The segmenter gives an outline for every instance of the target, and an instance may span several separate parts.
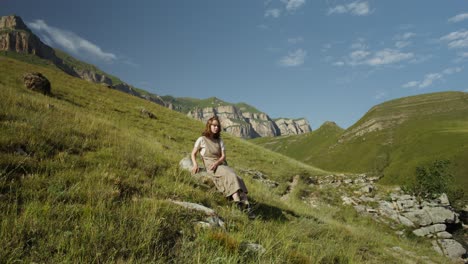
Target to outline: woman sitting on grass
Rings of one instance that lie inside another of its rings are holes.
[[[217,116],[213,116],[207,121],[205,129],[201,136],[196,141],[191,154],[191,159],[193,164],[192,173],[197,173],[199,169],[196,159],[197,153],[200,153],[204,164],[214,183],[217,189],[221,192],[228,198],[233,200],[236,204],[238,208],[248,213],[250,218],[254,218],[247,196],[248,191],[243,180],[235,173],[233,169],[228,166],[225,161],[226,157],[224,143],[220,136],[221,130],[221,125]]]

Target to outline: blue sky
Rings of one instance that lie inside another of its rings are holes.
[[[0,0],[0,15],[18,14],[44,42],[92,64],[132,85],[160,95],[202,98],[215,96],[229,102],[247,102],[272,117],[307,118],[314,130],[326,121],[334,121],[345,129],[358,121],[372,106],[395,98],[439,91],[468,91],[467,63],[468,59],[468,1],[416,0],[367,1],[307,0],[229,0],[103,1],[82,0],[78,1],[48,0],[35,1],[13,0]]]

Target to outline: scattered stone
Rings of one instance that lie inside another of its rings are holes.
[[[181,206],[185,208],[198,211],[203,213],[208,216],[212,216],[216,215],[216,212],[212,209],[199,204],[194,203],[177,201],[173,200],[168,200],[173,203]]]
[[[51,85],[49,80],[39,72],[30,72],[32,73],[27,73],[23,75],[23,80],[24,84],[27,88],[32,90],[35,91],[43,93],[45,95],[49,95],[51,92]]]
[[[345,196],[341,196],[342,202],[343,200],[343,205],[357,205],[357,204],[352,198]]]
[[[249,175],[252,176],[252,179],[256,180],[264,184],[268,187],[271,188],[275,188],[279,186],[279,183],[275,181],[269,180],[266,175],[259,171],[250,169],[240,169],[241,172]]]
[[[456,241],[452,239],[440,239],[438,240],[433,240],[432,243],[433,247],[439,254],[448,256],[449,257],[453,259],[458,259],[462,257],[466,252],[466,251],[462,245]]]
[[[452,234],[451,234],[446,231],[443,231],[438,233],[437,232],[436,236],[441,239],[449,239],[453,237]]]
[[[204,213],[207,217],[202,220],[204,221],[199,221],[195,224],[197,228],[201,229],[212,228],[220,228],[225,229],[225,225],[223,221],[217,216],[216,212],[212,209],[199,204],[194,203],[177,201],[173,200],[168,200],[173,203],[181,206],[188,209],[198,211]]]
[[[143,109],[140,110],[141,115],[145,117],[147,117],[151,119],[157,119],[156,115],[149,111],[143,108]]]
[[[412,231],[417,236],[427,236],[430,234],[435,234],[446,230],[446,225],[444,224],[436,224],[431,226],[423,227],[420,228]]]
[[[241,242],[239,249],[242,253],[246,254],[250,254],[261,255],[265,253],[266,251],[266,250],[262,245],[253,243],[245,242]]]
[[[28,156],[28,153],[21,147],[17,147],[15,152],[16,154],[24,156]]]
[[[370,185],[367,185],[363,186],[360,190],[365,193],[369,193],[373,192],[375,188],[374,186],[369,184]]]

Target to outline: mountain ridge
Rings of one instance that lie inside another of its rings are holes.
[[[438,159],[444,159],[451,160],[456,183],[467,186],[468,180],[463,175],[468,174],[468,169],[465,164],[468,159],[468,93],[454,91],[425,94],[395,99],[372,107],[360,120],[346,130],[332,132],[329,136],[333,140],[325,142],[325,137],[316,133],[319,129],[306,136],[294,136],[275,139],[254,139],[253,142],[292,157],[309,164],[330,170],[361,172],[376,174],[383,176],[382,181],[389,184],[404,184],[414,180],[414,172],[416,167],[426,164]]]
[[[124,82],[112,75],[106,73],[99,69],[95,66],[79,60],[62,51],[50,47],[42,42],[27,26],[19,16],[12,15],[0,17],[0,51],[6,52],[10,51],[20,53],[31,54],[50,61],[57,67],[72,76],[77,77],[95,83],[99,83],[111,88],[142,98],[166,107],[172,110],[188,113],[197,109],[204,105],[204,101],[217,101],[224,106],[233,104],[236,109],[232,109],[230,115],[237,116],[237,119],[227,119],[224,123],[227,132],[239,137],[248,138],[263,136],[277,136],[283,134],[291,134],[306,133],[311,131],[308,121],[304,119],[295,120],[286,118],[280,119],[278,125],[263,113],[254,107],[245,103],[238,103],[234,104],[225,102],[217,98],[198,99],[201,104],[196,104],[197,98],[190,101],[185,98],[177,98],[170,96],[163,97],[135,87]],[[236,112],[245,113],[246,117],[241,114],[236,114]],[[199,118],[199,120],[206,121],[207,118]],[[265,127],[264,122],[271,123]],[[212,110],[213,116],[217,110]],[[220,117],[224,119],[224,115]]]

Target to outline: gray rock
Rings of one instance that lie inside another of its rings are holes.
[[[266,250],[262,245],[253,243],[246,242],[242,242],[239,247],[240,251],[245,254],[250,254],[261,255],[265,253],[266,251]]]
[[[179,166],[181,169],[191,171],[191,170],[193,166],[193,165],[192,161],[190,157],[186,157],[184,158],[179,162]]]
[[[403,216],[400,215],[399,214],[397,218],[399,222],[405,226],[409,227],[413,227],[415,226],[413,222],[407,218]]]
[[[462,257],[466,252],[466,251],[462,245],[456,241],[452,239],[438,239],[440,240],[436,240],[432,241],[433,247],[438,253],[449,257],[453,259],[457,259]]]
[[[419,209],[419,210],[410,211],[405,213],[403,213],[403,215],[415,224],[421,226],[427,226],[431,224],[432,222],[432,220],[426,210]]]
[[[40,92],[46,95],[50,94],[51,92],[51,85],[49,80],[44,76],[40,73],[36,72],[31,72],[33,73],[28,73],[24,74],[23,78],[24,84],[28,89],[30,89],[34,91]]]
[[[374,191],[375,187],[372,185],[368,184],[368,185],[363,186],[360,190],[365,193],[370,193]]]
[[[446,194],[444,193],[442,193],[436,200],[438,201],[440,205],[445,206],[449,206],[450,204],[449,200]]]
[[[437,232],[436,236],[441,239],[449,239],[453,237],[452,234],[451,234],[446,231],[443,231],[438,233]]]
[[[181,206],[185,208],[198,211],[203,213],[208,216],[212,216],[216,215],[215,211],[212,209],[199,204],[194,203],[177,201],[173,200],[168,200],[173,203]]]
[[[426,207],[422,209],[425,210],[428,214],[433,224],[434,223],[458,223],[460,222],[457,214],[454,212],[446,208],[442,207]]]
[[[343,205],[357,205],[357,204],[352,198],[345,196],[341,196],[342,202],[343,200]]]
[[[413,230],[413,233],[417,236],[426,236],[431,234],[435,234],[446,230],[446,225],[444,224],[436,224],[434,225],[429,226],[418,228],[420,229]]]

